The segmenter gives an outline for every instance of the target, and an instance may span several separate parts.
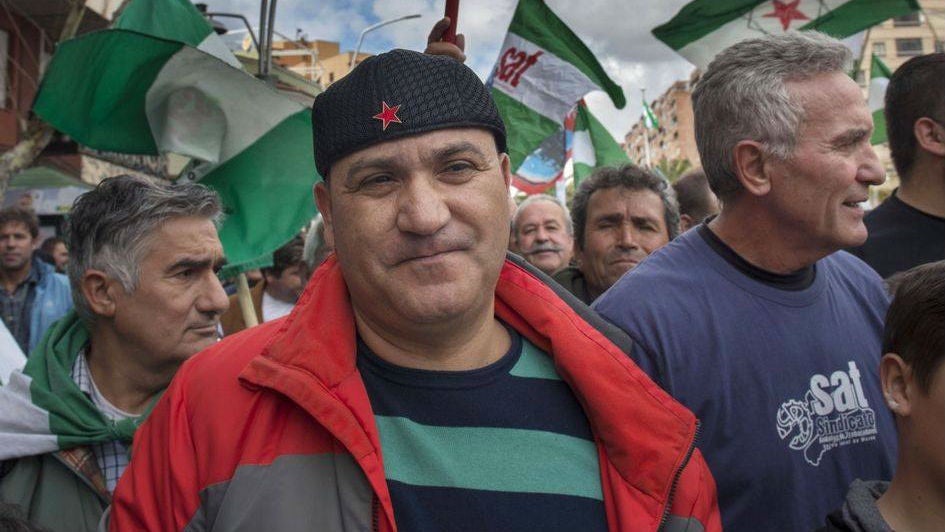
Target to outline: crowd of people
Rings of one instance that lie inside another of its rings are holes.
[[[34,215],[14,208],[0,212],[0,301],[3,323],[29,359],[0,389],[0,529],[65,531],[266,530],[772,530],[917,531],[945,529],[945,88],[945,53],[912,58],[891,77],[885,105],[891,152],[903,185],[868,215],[861,206],[885,173],[868,141],[874,124],[859,87],[847,74],[851,53],[842,43],[818,33],[802,32],[742,41],[717,55],[692,95],[701,168],[672,183],[637,165],[600,168],[580,183],[569,206],[543,194],[510,206],[506,129],[488,89],[463,62],[462,46],[440,41],[446,23],[435,25],[426,54],[397,49],[366,60],[316,98],[312,111],[319,213],[308,230],[279,249],[250,292],[259,326],[249,326],[240,303],[217,278],[225,256],[216,231],[222,209],[217,195],[199,184],[163,184],[129,176],[112,177],[78,199],[69,217],[66,240],[50,243],[47,259],[68,250],[68,279],[33,253],[39,229]]]

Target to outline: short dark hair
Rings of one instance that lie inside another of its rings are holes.
[[[927,393],[931,385],[932,377],[945,358],[945,310],[945,260],[914,267],[898,279],[893,300],[887,312],[883,338],[883,353],[896,353],[911,367],[921,390]]]
[[[664,209],[664,220],[667,227],[669,239],[673,239],[678,235],[679,223],[679,210],[673,190],[664,179],[644,169],[633,164],[628,164],[618,167],[600,167],[589,177],[581,182],[572,200],[571,212],[573,221],[575,241],[580,249],[584,248],[585,231],[588,204],[593,193],[599,190],[621,187],[633,190],[649,190],[655,193],[661,199]]]
[[[934,53],[912,58],[897,69],[890,79],[886,90],[884,112],[886,120],[887,135],[892,159],[901,180],[908,180],[916,156],[918,145],[914,135],[914,123],[922,117],[928,117],[945,127],[945,53]]]
[[[285,269],[304,262],[303,257],[304,241],[300,235],[296,235],[287,243],[278,249],[273,254],[273,265],[262,269],[263,273],[275,276],[280,277]]]
[[[65,241],[59,237],[53,236],[45,239],[40,246],[40,250],[45,253],[51,256],[56,245],[61,244],[65,244]]]
[[[11,206],[0,210],[0,228],[10,223],[21,223],[25,225],[34,239],[39,235],[39,219],[33,211],[17,206]]]
[[[692,218],[694,224],[698,224],[714,212],[712,199],[714,195],[709,186],[705,173],[702,169],[696,169],[686,174],[675,181],[673,185],[679,207],[680,215],[685,214]]]

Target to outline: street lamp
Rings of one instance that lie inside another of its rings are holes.
[[[369,32],[386,25],[405,20],[411,19],[420,18],[421,14],[412,14],[391,19],[380,22],[367,27],[361,31],[357,45],[349,63],[349,71],[353,68],[365,35]]]

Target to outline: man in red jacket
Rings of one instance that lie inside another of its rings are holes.
[[[316,99],[313,109],[316,166],[326,181],[315,186],[316,201],[337,251],[315,273],[291,315],[225,339],[184,366],[136,438],[132,463],[116,490],[111,530],[602,530],[720,530],[714,483],[695,444],[698,424],[692,414],[659,389],[626,357],[631,343],[569,295],[556,293],[539,271],[507,258],[510,170],[504,126],[488,90],[470,69],[451,59],[397,50],[368,59]]]

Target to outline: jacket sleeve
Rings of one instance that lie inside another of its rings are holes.
[[[186,384],[185,365],[160,400],[147,420],[137,431],[134,438],[131,462],[121,478],[114,493],[109,526],[110,532],[135,531],[149,531],[160,532],[182,530],[193,518],[200,504],[200,487],[198,482],[197,457],[193,442],[185,392]]]
[[[715,483],[706,463],[699,450],[695,449],[678,482],[677,489],[666,523],[661,530],[665,532],[721,532],[722,528]]]

